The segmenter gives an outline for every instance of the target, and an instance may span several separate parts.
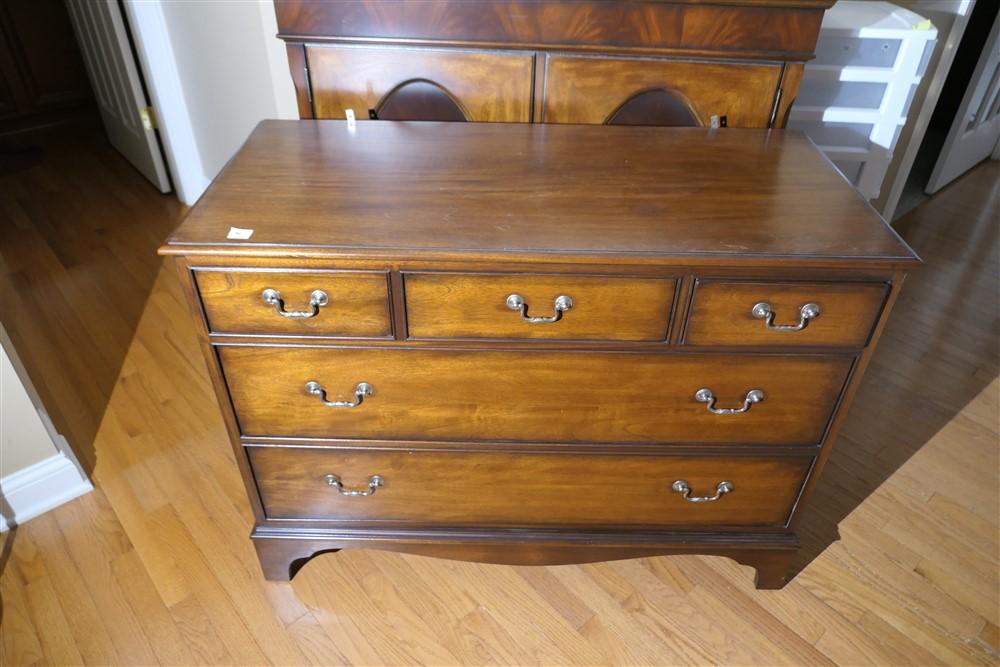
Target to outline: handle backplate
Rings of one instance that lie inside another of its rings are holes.
[[[376,490],[384,484],[384,479],[378,475],[373,475],[368,479],[367,487],[358,489],[347,489],[342,483],[338,475],[332,474],[327,474],[324,478],[325,482],[330,486],[335,488],[340,495],[350,497],[367,497],[375,494]]]
[[[702,388],[697,390],[694,395],[694,399],[699,402],[707,404],[707,409],[714,414],[723,415],[739,414],[744,413],[750,410],[751,406],[764,400],[765,396],[764,392],[760,389],[751,389],[746,394],[742,406],[738,408],[716,408],[717,398],[710,388]]]
[[[682,479],[674,481],[671,487],[673,491],[681,494],[687,502],[698,503],[713,502],[717,501],[724,495],[728,494],[734,490],[734,486],[731,482],[726,480],[719,482],[716,488],[716,493],[712,496],[691,496],[691,488],[687,481]]]
[[[286,310],[284,301],[280,291],[274,289],[268,288],[261,293],[262,300],[267,304],[273,306],[278,314],[283,317],[293,319],[303,319],[315,317],[319,314],[320,308],[329,304],[329,298],[327,293],[322,290],[313,290],[310,295],[309,304],[310,310],[302,311],[290,310]]]
[[[354,391],[355,401],[331,401],[327,399],[327,393],[324,387],[316,381],[308,381],[305,385],[305,389],[308,394],[319,397],[321,403],[327,407],[338,408],[355,408],[361,405],[366,397],[371,397],[374,393],[374,387],[365,381],[357,384]]]
[[[522,320],[532,324],[545,324],[557,322],[562,318],[564,312],[568,311],[573,308],[574,303],[571,297],[567,295],[560,295],[555,298],[554,303],[554,314],[551,316],[528,316],[529,306],[523,296],[515,293],[508,296],[506,300],[506,306],[511,310],[518,311]]]
[[[817,318],[820,314],[820,308],[818,304],[812,302],[802,305],[799,310],[799,320],[798,324],[790,325],[774,325],[775,313],[770,304],[766,302],[759,302],[752,307],[751,312],[752,316],[757,319],[763,319],[767,329],[775,331],[800,331],[806,328],[810,320]]]

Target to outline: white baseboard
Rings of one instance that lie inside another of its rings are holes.
[[[4,477],[0,481],[0,533],[8,529],[8,519],[13,519],[14,524],[21,524],[37,516],[92,490],[93,486],[69,457],[60,452],[35,464]],[[9,511],[13,516],[4,516]]]

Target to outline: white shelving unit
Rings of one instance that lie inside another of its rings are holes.
[[[816,58],[806,65],[799,93],[790,113],[788,127],[804,130],[867,199],[877,197],[915,91],[923,75],[937,37],[937,31],[927,19],[888,2],[860,0],[840,0],[825,14],[816,50]]]

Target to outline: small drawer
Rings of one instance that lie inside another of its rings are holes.
[[[461,338],[662,341],[666,338],[675,289],[675,279],[609,276],[484,274],[408,273],[404,277],[409,338],[418,339]]]
[[[423,440],[549,442],[645,442],[704,444],[817,445],[821,440],[854,359],[847,356],[799,356],[585,352],[537,349],[524,351],[338,348],[313,346],[291,347],[217,346],[242,434],[250,436]]]
[[[817,346],[862,347],[866,345],[886,298],[888,287],[885,283],[795,283],[699,280],[696,285],[683,343],[692,345],[747,346]]]
[[[314,271],[292,272],[229,270],[195,270],[194,276],[207,318],[209,330],[214,333],[270,334],[275,335],[384,338],[392,335],[388,291],[388,275],[384,272],[342,271]]]
[[[271,519],[360,520],[415,522],[449,525],[674,526],[785,526],[813,458],[715,457],[484,453],[305,448],[252,446],[247,449],[266,515]]]

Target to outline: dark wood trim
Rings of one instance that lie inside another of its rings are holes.
[[[311,559],[319,555],[349,548],[368,548],[477,562],[519,565],[549,565],[617,560],[661,555],[696,554],[725,556],[757,569],[756,586],[763,589],[782,587],[799,543],[795,535],[776,533],[727,534],[687,532],[560,532],[539,530],[447,531],[441,530],[412,532],[341,529],[330,531],[278,530],[259,527],[253,531],[252,538],[267,580],[288,581]]]
[[[780,86],[782,93],[775,116],[774,127],[784,129],[787,125],[789,113],[798,93],[804,69],[804,64],[788,62],[784,65]]]
[[[692,284],[695,278],[690,275],[686,275],[678,279],[676,286],[672,309],[671,324],[667,339],[669,345],[677,345],[679,341],[681,333],[689,316],[689,311],[692,294]]]
[[[295,87],[299,118],[308,119],[315,118],[311,96],[311,84],[308,73],[308,63],[305,48],[302,44],[287,43],[286,48],[290,74]]]
[[[621,352],[662,354],[707,354],[756,356],[763,355],[776,355],[784,357],[811,356],[854,356],[861,353],[864,348],[846,347],[819,347],[769,345],[747,346],[698,346],[683,344],[673,344],[666,341],[619,341],[552,339],[498,338],[436,338],[432,339],[400,338],[372,338],[336,336],[210,333],[212,345],[252,346],[307,347],[311,346],[332,347],[350,346],[369,349],[388,348],[454,350],[498,350],[600,352],[616,351]]]
[[[498,253],[473,249],[449,251],[431,249],[421,250],[398,248],[364,249],[360,248],[280,245],[222,244],[197,244],[168,242],[158,250],[162,256],[177,256],[224,258],[231,257],[243,261],[250,259],[287,258],[290,253],[301,259],[350,262],[369,261],[396,262],[463,263],[471,261],[482,263],[531,262],[572,264],[614,263],[620,267],[703,267],[709,265],[748,270],[764,267],[763,262],[768,261],[767,268],[792,268],[835,269],[860,265],[861,269],[884,270],[909,269],[920,265],[920,260],[913,255],[860,257],[805,255],[769,255],[765,260],[759,255],[712,255],[697,253],[664,255],[656,253],[595,253],[576,251],[572,254],[529,252]]]
[[[575,274],[579,272],[597,275],[627,275],[639,277],[678,277],[689,274],[704,280],[743,280],[821,282],[825,281],[890,282],[896,271],[879,268],[851,266],[827,267],[804,263],[791,274],[787,268],[764,264],[747,267],[727,267],[704,262],[700,264],[680,267],[674,264],[664,263],[623,266],[619,264],[597,261],[586,263],[566,263],[554,259],[544,262],[528,262],[515,259],[486,265],[467,258],[448,261],[398,260],[377,260],[357,259],[341,261],[337,259],[312,258],[286,252],[279,257],[260,257],[232,254],[222,255],[197,255],[191,258],[192,266],[202,270],[281,270],[382,271],[456,273],[480,272],[526,274]],[[185,254],[179,251],[170,255]]]
[[[616,2],[553,0],[542,2],[491,0],[469,3],[462,0],[429,0],[419,3],[385,1],[344,0],[336,3],[305,3],[294,0],[278,0],[275,4],[280,39],[293,42],[339,42],[488,47],[574,51],[609,51],[635,53],[681,53],[805,61],[811,58],[824,11],[833,3],[827,0],[814,2],[744,2],[729,0],[722,2]],[[586,30],[580,30],[581,17],[586,17]]]
[[[405,282],[401,272],[397,270],[394,270],[389,273],[390,286],[389,284],[390,306],[392,315],[393,323],[392,322],[394,339],[398,341],[402,341],[408,339],[408,330],[407,317],[405,303]]]
[[[604,454],[618,456],[722,456],[738,458],[783,457],[808,457],[816,455],[821,449],[820,445],[768,445],[732,443],[723,445],[709,444],[689,444],[673,442],[657,443],[588,443],[526,442],[478,440],[473,442],[429,440],[367,440],[323,438],[304,438],[261,436],[241,436],[241,442],[244,447],[312,448],[317,449],[354,449],[363,448],[367,450],[450,451],[478,452],[490,450],[500,450],[504,452],[570,454]]]

